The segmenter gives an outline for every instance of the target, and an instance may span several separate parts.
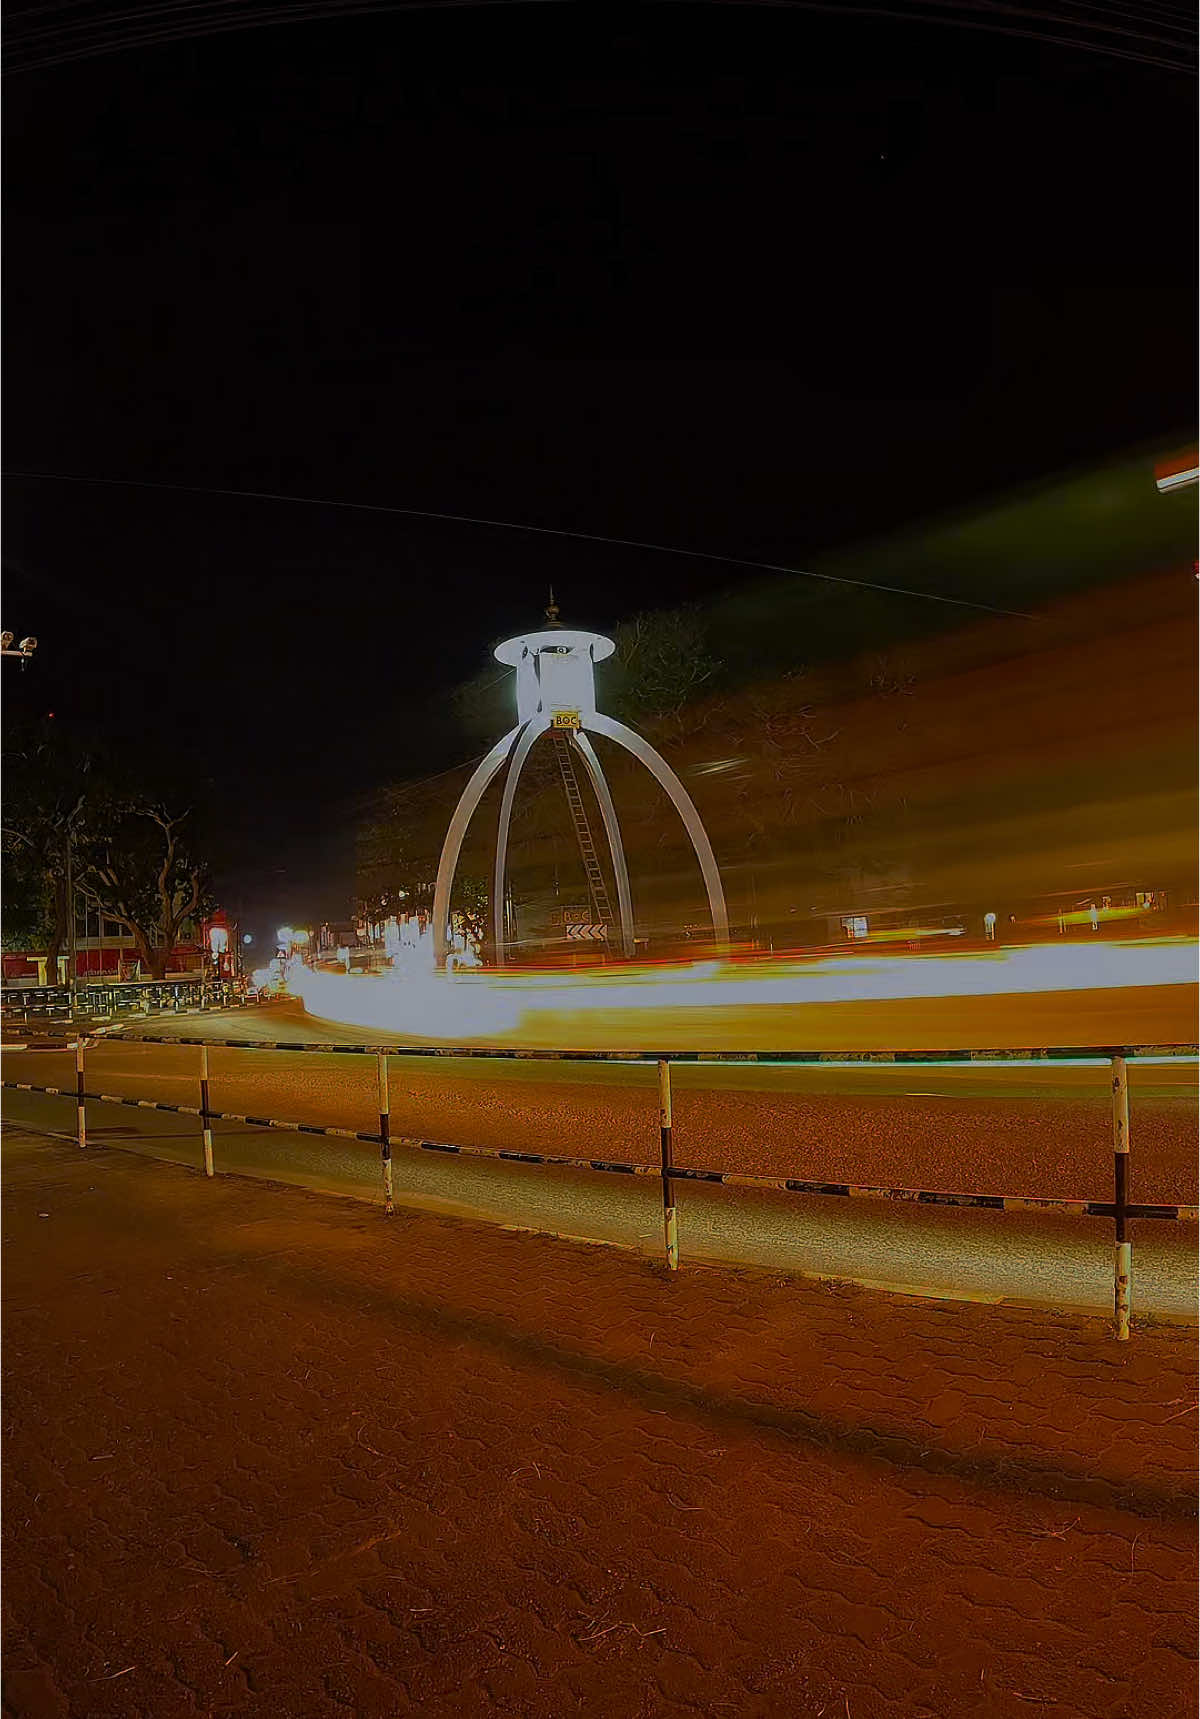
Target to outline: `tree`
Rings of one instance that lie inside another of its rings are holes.
[[[478,950],[484,947],[490,934],[489,920],[490,888],[487,880],[471,873],[458,874],[455,878],[451,899],[452,913],[459,916],[465,933]]]
[[[407,818],[395,811],[359,828],[357,850],[357,874],[360,909],[367,920],[377,923],[393,915],[432,914],[438,861],[445,820],[439,816],[424,826],[415,822],[411,806]],[[489,889],[485,880],[458,868],[449,902],[452,914],[460,916],[465,930],[477,945],[483,941],[487,928]]]
[[[4,755],[5,798],[3,829],[4,887],[3,935],[5,947],[45,948],[52,969],[70,934],[69,854],[80,830],[93,781],[93,756],[48,722],[17,733]]]
[[[709,653],[703,625],[697,608],[689,606],[672,610],[640,613],[616,630],[616,701],[622,712],[632,718],[651,717],[678,718],[683,708],[722,665]]]
[[[76,885],[85,902],[130,933],[142,962],[156,980],[164,977],[184,923],[211,907],[207,872],[190,848],[184,828],[190,813],[171,813],[164,804],[140,797],[108,794],[88,805],[86,825],[77,849]]]
[[[455,727],[462,736],[473,743],[492,742],[515,722],[511,668],[499,669],[493,660],[490,665],[451,692],[451,703]]]
[[[3,842],[3,946],[5,950],[25,951],[46,949],[53,943],[56,950],[63,937],[56,924],[57,895],[38,856],[17,834],[5,827]]]
[[[102,750],[50,721],[15,732],[5,750],[5,797],[3,830],[5,947],[45,948],[51,968],[68,940],[76,897],[122,927],[132,938],[145,969],[162,978],[186,920],[210,907],[206,870],[193,851],[187,832],[189,812],[177,813],[106,759]]]

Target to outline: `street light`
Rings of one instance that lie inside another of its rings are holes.
[[[19,659],[24,663],[31,659],[37,647],[37,638],[31,635],[22,639],[16,649],[12,648],[15,635],[10,631],[5,630],[0,635],[0,655]]]

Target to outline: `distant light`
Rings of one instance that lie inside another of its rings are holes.
[[[310,935],[307,930],[297,929],[291,932],[291,939],[294,944],[298,946],[304,946],[308,944],[310,940]]]
[[[285,946],[290,945],[293,940],[294,935],[293,928],[289,926],[283,926],[278,929],[276,934],[277,940],[280,944]]]
[[[243,935],[242,941],[244,945],[250,945],[253,941],[253,936],[248,933]]]

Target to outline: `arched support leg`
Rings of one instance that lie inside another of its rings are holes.
[[[728,917],[723,889],[711,844],[692,800],[676,774],[647,741],[626,726],[602,714],[588,716],[587,725],[590,732],[604,737],[624,747],[647,768],[670,798],[689,835],[699,863],[705,885],[717,943],[727,947],[729,939]]]
[[[623,955],[631,960],[635,952],[633,914],[628,869],[614,803],[598,757],[584,733],[578,732],[572,737],[581,756],[598,802],[610,850],[617,890]]]
[[[549,718],[538,716],[528,720],[515,747],[502,798],[497,836],[493,889],[493,934],[496,966],[501,967],[505,964],[504,906],[508,837],[515,794],[521,772],[535,741],[550,727]]]
[[[449,825],[440,855],[435,887],[433,911],[433,937],[436,969],[444,970],[449,942],[451,892],[462,845],[470,820],[491,781],[502,766],[521,730],[519,726],[497,743],[481,762],[465,787]]]

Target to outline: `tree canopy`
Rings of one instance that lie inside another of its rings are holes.
[[[69,939],[68,853],[81,827],[92,786],[92,754],[48,722],[12,734],[4,753],[3,875],[3,940],[5,948],[45,948],[52,963]]]
[[[97,749],[48,721],[13,735],[5,751],[3,935],[5,948],[43,948],[52,962],[69,940],[71,894],[118,925],[132,938],[143,965],[155,977],[163,977],[185,924],[212,907],[207,870],[196,849],[190,813],[144,783],[129,779]]]

